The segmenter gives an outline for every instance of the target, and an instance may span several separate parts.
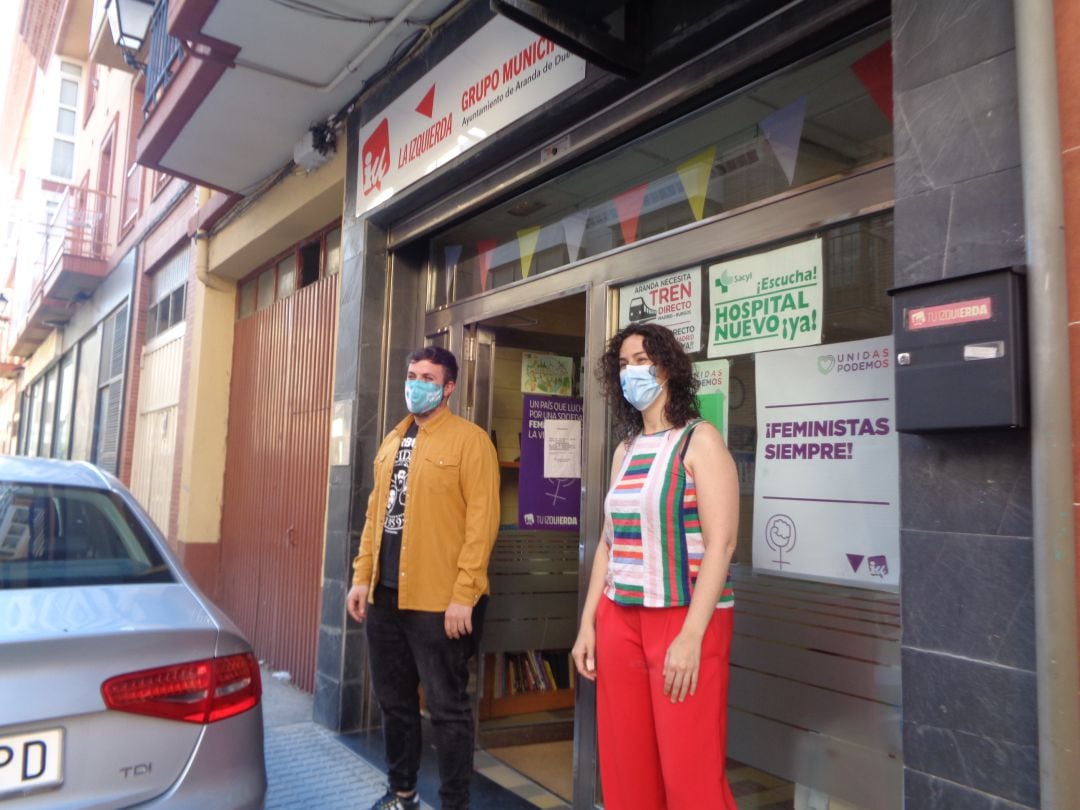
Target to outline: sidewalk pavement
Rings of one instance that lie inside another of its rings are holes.
[[[341,743],[333,733],[312,721],[312,696],[277,678],[265,667],[262,671],[265,754],[268,783],[265,810],[290,810],[294,808],[317,808],[321,810],[353,810],[370,807],[386,791],[386,774]],[[431,810],[426,803],[421,807]]]

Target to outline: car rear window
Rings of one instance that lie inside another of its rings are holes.
[[[126,503],[116,494],[82,487],[27,485],[0,481],[0,588],[29,588],[173,581],[174,577],[153,542]]]

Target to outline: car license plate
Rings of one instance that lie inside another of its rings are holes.
[[[56,728],[19,735],[0,736],[0,798],[12,794],[26,793],[60,785],[63,780],[63,728]]]

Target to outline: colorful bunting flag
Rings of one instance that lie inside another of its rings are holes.
[[[713,165],[715,161],[716,148],[715,145],[678,166],[677,171],[694,215],[695,221],[700,221],[704,215],[704,206]]]
[[[517,231],[518,241],[523,278],[528,278],[531,270],[532,261],[537,245],[541,229],[539,225]]]
[[[851,69],[881,111],[891,123],[893,119],[892,76],[892,62],[891,39],[868,53],[852,64]]]
[[[637,240],[637,233],[638,223],[648,183],[634,187],[612,199],[619,218],[624,244],[629,244]]]
[[[589,210],[579,210],[561,219],[567,249],[569,262],[573,263],[578,259],[589,214]]]
[[[462,245],[446,245],[444,248],[444,254],[445,268],[448,273],[452,272],[459,262],[463,247]]]
[[[770,145],[787,178],[789,185],[793,183],[795,169],[808,101],[808,97],[804,95],[760,121],[759,127]]]
[[[488,278],[492,257],[492,253],[496,248],[498,243],[494,240],[482,240],[477,243],[477,254],[480,272],[481,291],[486,291]]]

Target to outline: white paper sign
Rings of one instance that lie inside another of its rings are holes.
[[[701,267],[694,267],[619,287],[619,329],[634,323],[656,323],[671,329],[686,352],[697,352],[701,347]]]
[[[550,479],[581,478],[581,422],[577,420],[561,420],[545,419],[544,424],[544,478]]]
[[[585,77],[586,61],[502,16],[497,16],[460,46],[359,131],[359,154],[356,214],[360,216],[451,159],[580,82]]]
[[[895,431],[894,354],[891,336],[831,345],[760,354],[755,357],[758,429],[755,473],[753,548],[753,568],[764,572],[895,590],[899,586],[898,441]]]
[[[711,266],[708,273],[710,318],[708,357],[721,357],[818,344],[821,340],[822,282],[822,239],[816,238],[789,246]]]

